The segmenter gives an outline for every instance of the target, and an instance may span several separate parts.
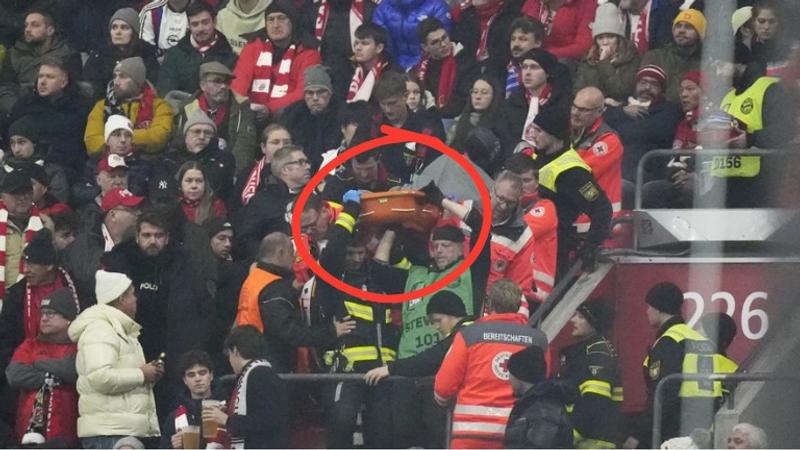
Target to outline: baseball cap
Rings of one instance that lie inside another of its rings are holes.
[[[27,170],[21,170],[17,169],[7,173],[0,184],[0,191],[9,194],[20,194],[32,191],[33,189],[30,175]]]
[[[103,211],[107,212],[120,206],[130,207],[131,208],[136,207],[142,203],[144,199],[144,197],[137,196],[126,189],[115,188],[105,194],[102,200],[101,205]]]
[[[116,154],[108,154],[107,156],[101,157],[97,164],[97,172],[109,172],[116,168],[121,167],[128,168],[126,163],[124,157]]]

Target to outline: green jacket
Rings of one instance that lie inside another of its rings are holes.
[[[666,99],[671,102],[678,104],[680,100],[679,98],[680,84],[684,75],[691,70],[700,70],[701,54],[701,47],[697,46],[687,49],[680,48],[672,42],[661,48],[649,51],[643,56],[640,67],[647,65],[655,65],[661,67],[665,72],[667,76],[667,82]]]
[[[604,95],[620,102],[625,102],[629,96],[634,95],[636,80],[636,73],[638,72],[640,57],[633,43],[628,40],[621,40],[619,54],[613,62],[605,61],[599,63],[593,55],[594,47],[578,67],[575,82],[573,86],[574,93],[587,86],[594,86],[600,89]]]
[[[159,79],[156,87],[160,96],[164,97],[171,91],[176,90],[189,93],[199,90],[199,68],[202,63],[213,61],[218,61],[233,70],[236,60],[236,56],[224,35],[218,33],[216,44],[204,53],[200,53],[192,46],[189,32],[175,46],[166,51],[163,63],[159,71]]]

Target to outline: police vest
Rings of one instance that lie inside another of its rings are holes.
[[[578,153],[573,149],[569,149],[540,169],[539,179],[540,185],[554,193],[557,193],[556,184],[557,179],[560,174],[572,168],[582,168],[592,173],[592,171],[589,165],[585,163]]]
[[[281,279],[281,277],[255,266],[250,272],[241,289],[239,299],[237,311],[236,322],[236,326],[249,325],[255,326],[259,331],[263,333],[264,327],[260,312],[258,297],[265,287],[274,282]]]
[[[731,361],[715,351],[714,344],[701,334],[684,323],[679,323],[670,327],[659,337],[654,346],[664,337],[670,338],[680,344],[682,343],[685,351],[682,364],[682,374],[722,374],[735,372],[736,368],[725,361]],[[723,391],[721,381],[681,381],[679,396],[683,398],[717,398],[722,396]],[[649,369],[649,356],[644,359],[644,366]]]

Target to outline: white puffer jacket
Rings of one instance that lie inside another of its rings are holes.
[[[70,326],[68,331],[71,341],[79,343],[76,365],[78,374],[77,389],[80,396],[79,401],[78,437],[86,437],[114,435],[148,437],[160,435],[152,384],[146,384],[140,367],[146,363],[138,337],[141,326],[121,311],[108,305],[98,304],[83,311]]]

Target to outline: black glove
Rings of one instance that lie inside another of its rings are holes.
[[[418,190],[425,194],[429,202],[440,207],[445,197],[441,190],[436,185],[434,181],[431,181],[425,186]]]
[[[597,269],[598,261],[598,255],[600,250],[598,247],[590,246],[586,246],[581,250],[580,254],[580,258],[582,262],[582,271],[589,273],[593,272]]]

